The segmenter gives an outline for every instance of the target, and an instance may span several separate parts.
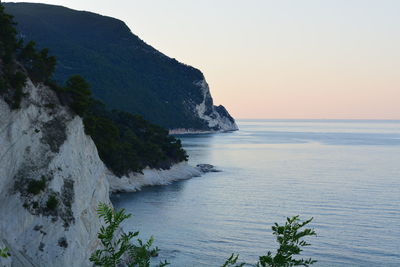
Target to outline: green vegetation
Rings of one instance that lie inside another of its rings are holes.
[[[43,191],[44,190],[46,186],[46,182],[44,177],[43,177],[39,180],[31,180],[29,181],[27,191],[32,194],[36,195]]]
[[[7,258],[12,255],[8,252],[8,248],[6,247],[3,249],[0,248],[0,257],[5,258]]]
[[[146,167],[168,169],[172,164],[187,160],[187,154],[182,148],[180,140],[168,135],[168,131],[159,126],[152,124],[145,120],[139,115],[133,115],[125,112],[117,111],[108,111],[100,102],[94,102],[89,112],[84,116],[85,132],[93,138],[99,153],[100,157],[105,163],[116,175],[121,176],[130,172],[139,172]]]
[[[30,41],[21,50],[18,57],[19,62],[23,64],[29,75],[32,81],[37,82],[48,82],[53,74],[56,64],[56,57],[47,55],[50,51],[46,48],[36,52],[35,43],[36,42]]]
[[[264,256],[260,257],[257,266],[268,267],[293,266],[308,266],[316,263],[316,260],[310,259],[294,259],[293,256],[299,255],[302,251],[302,247],[310,246],[310,244],[303,240],[304,237],[317,235],[313,229],[308,229],[300,230],[305,226],[311,222],[313,218],[300,223],[299,216],[296,216],[291,218],[287,218],[285,225],[281,226],[276,223],[272,227],[273,233],[276,237],[279,247],[274,255],[270,251]]]
[[[94,141],[101,159],[114,174],[118,176],[126,175],[132,172],[141,172],[145,167],[167,169],[173,164],[187,160],[187,154],[182,148],[181,141],[169,135],[168,131],[159,126],[150,123],[142,118],[142,116],[116,110],[109,111],[103,103],[92,98],[91,97],[90,85],[80,75],[75,75],[70,77],[63,88],[57,86],[56,90],[62,103],[66,103],[72,110],[83,118],[86,134],[90,135]]]
[[[98,236],[103,248],[96,250],[91,256],[89,260],[98,266],[109,267],[115,267],[122,263],[124,255],[129,257],[124,262],[128,267],[132,267],[136,266],[141,267],[149,267],[150,263],[151,257],[157,254],[159,248],[151,249],[153,238],[144,243],[141,239],[137,239],[137,245],[132,244],[132,239],[138,236],[139,232],[135,232],[121,233],[120,226],[123,221],[131,217],[131,214],[126,215],[124,209],[116,212],[110,207],[103,203],[101,203],[98,208],[99,217],[103,219],[106,225],[101,227]],[[159,264],[160,267],[168,265],[168,262],[163,262]]]
[[[87,112],[91,105],[91,100],[90,96],[92,92],[89,90],[90,86],[83,77],[78,75],[74,75],[67,80],[66,85],[64,89],[69,95],[72,100],[70,104],[71,109],[75,111],[79,116],[83,116]]]
[[[153,238],[144,243],[138,238],[136,246],[130,241],[138,236],[139,232],[134,232],[124,233],[120,231],[120,226],[123,221],[131,217],[131,214],[126,214],[124,209],[117,211],[103,203],[100,203],[97,211],[99,215],[105,222],[105,226],[101,226],[98,237],[102,244],[103,248],[96,250],[89,260],[98,266],[109,267],[115,267],[124,262],[128,267],[150,267],[151,256],[157,256],[159,248],[151,249]],[[241,267],[248,265],[259,267],[279,267],[308,266],[318,262],[312,259],[295,259],[294,256],[300,255],[302,251],[302,247],[310,246],[310,244],[303,240],[306,237],[317,235],[314,230],[308,228],[302,229],[311,222],[314,218],[301,222],[298,215],[291,218],[288,218],[283,226],[276,223],[272,228],[273,233],[276,237],[279,246],[275,254],[269,251],[263,256],[259,256],[259,260],[255,265],[244,263],[238,263],[239,255],[232,254],[221,267]],[[165,266],[170,264],[167,261],[161,262],[159,266]],[[128,254],[128,260],[123,260]]]
[[[237,263],[239,256],[239,255],[232,254],[221,267],[242,267],[246,264],[244,263]]]
[[[7,89],[11,89],[5,100],[10,104],[13,109],[19,108],[22,96],[22,89],[26,80],[26,76],[20,71],[20,67],[16,63],[14,58],[17,50],[21,47],[21,42],[18,42],[16,36],[15,24],[11,15],[4,13],[4,8],[2,4],[0,4],[0,77],[0,95],[3,95],[7,93]]]
[[[49,82],[56,65],[56,60],[54,56],[48,56],[49,50],[45,48],[39,51],[36,50],[34,41],[28,42],[24,47],[22,40],[17,40],[17,32],[15,28],[15,24],[11,15],[5,13],[3,4],[0,3],[0,83],[0,93],[9,104],[12,109],[19,109],[23,94],[23,88],[26,82],[27,74],[30,76],[31,80],[38,83],[41,82],[45,83]]]
[[[55,210],[57,207],[59,203],[59,202],[56,195],[52,194],[54,195],[50,195],[46,203],[46,208],[49,210]]]
[[[13,20],[13,16],[9,15],[4,12],[4,6],[0,3],[0,26],[1,24],[0,31],[0,57],[2,61],[2,64],[10,66],[13,60],[13,54],[19,46],[19,43],[17,42],[15,24]]]
[[[48,47],[57,58],[59,63],[56,67],[54,75],[55,80],[62,84],[72,75],[81,74],[91,85],[94,96],[104,102],[112,109],[116,109],[135,114],[139,114],[151,122],[166,128],[182,128],[209,129],[205,122],[195,117],[191,104],[199,103],[204,99],[201,90],[193,83],[204,78],[202,73],[197,69],[181,63],[164,55],[143,41],[131,32],[129,28],[120,20],[87,12],[76,11],[64,7],[29,3],[5,3],[6,10],[15,16],[19,30],[27,40],[35,40],[39,47]]]
[[[55,68],[56,62],[55,57],[48,55],[48,49],[43,49],[38,52],[36,51],[34,42],[30,42],[24,47],[22,40],[17,40],[17,33],[15,28],[15,24],[11,15],[4,13],[4,6],[0,3],[0,81],[0,94],[5,95],[5,99],[10,105],[12,109],[19,109],[23,94],[22,90],[26,82],[27,73],[34,82],[48,82]]]
[[[276,237],[279,247],[274,255],[270,250],[264,256],[260,256],[258,261],[255,266],[258,267],[279,267],[308,266],[318,262],[310,258],[308,259],[295,259],[294,256],[298,256],[302,251],[302,247],[310,246],[310,244],[303,240],[306,237],[311,236],[315,236],[316,234],[314,230],[307,228],[303,230],[301,229],[311,222],[313,218],[310,219],[303,222],[300,221],[299,216],[295,216],[291,218],[287,218],[287,220],[283,226],[276,223],[272,228],[273,233]],[[237,263],[239,255],[232,254],[227,260],[222,267],[242,267],[247,263]]]
[[[14,109],[19,109],[21,101],[23,96],[23,92],[22,90],[26,82],[26,75],[19,71],[18,70],[15,74],[9,77],[11,87],[15,89],[14,95],[13,97],[13,101],[11,105],[11,108]]]

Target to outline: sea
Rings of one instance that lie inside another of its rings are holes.
[[[207,173],[201,176],[164,186],[148,187],[139,192],[113,195],[113,203],[117,209],[122,208],[133,215],[123,226],[128,231],[140,231],[140,238],[144,240],[154,237],[154,245],[160,249],[159,257],[152,259],[156,263],[166,258],[173,266],[182,267],[221,266],[232,253],[239,254],[239,262],[247,262],[251,266],[257,262],[259,257],[270,251],[274,253],[277,248],[276,238],[272,233],[271,226],[275,223],[284,224],[287,217],[298,215],[301,220],[313,218],[308,227],[315,229],[317,236],[305,239],[312,245],[304,248],[300,258],[312,258],[318,261],[314,266],[326,267],[331,266],[400,267],[400,121],[364,120],[238,120],[239,131],[213,134],[199,134],[179,136],[189,155],[189,163],[193,165],[205,163],[214,165],[220,172]]]

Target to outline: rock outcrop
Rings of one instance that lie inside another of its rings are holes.
[[[183,162],[173,165],[169,170],[156,170],[147,168],[142,171],[142,173],[132,173],[128,176],[124,176],[119,178],[111,174],[109,177],[110,189],[113,192],[132,192],[140,190],[143,186],[166,185],[172,182],[180,180],[187,179],[194,177],[199,176],[203,173],[199,168],[195,168],[187,164],[187,162]]]
[[[238,126],[236,124],[234,119],[230,115],[226,109],[222,105],[218,106],[213,105],[213,100],[211,96],[208,84],[204,79],[195,83],[200,89],[202,93],[203,98],[201,103],[196,105],[195,108],[198,117],[205,121],[210,131],[233,131],[238,130]]]

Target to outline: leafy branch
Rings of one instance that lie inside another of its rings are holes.
[[[100,203],[97,212],[100,218],[104,220],[106,226],[101,226],[98,236],[103,248],[96,250],[91,256],[89,260],[98,266],[109,267],[115,267],[124,262],[129,267],[149,267],[151,257],[158,254],[158,248],[152,249],[151,248],[154,239],[151,237],[147,242],[143,242],[141,239],[137,239],[137,245],[134,245],[131,241],[133,238],[138,236],[139,232],[133,232],[123,233],[120,226],[123,221],[131,217],[131,214],[126,214],[124,209],[117,211],[103,203]],[[159,267],[163,267],[169,264],[167,261],[159,263]]]
[[[273,233],[276,237],[277,242],[279,243],[279,248],[274,256],[270,251],[264,256],[260,257],[257,266],[267,267],[275,267],[308,266],[313,264],[317,261],[310,258],[308,259],[296,259],[292,257],[298,255],[302,252],[302,247],[308,246],[312,245],[301,239],[308,236],[315,236],[316,234],[314,230],[307,228],[303,230],[300,229],[309,224],[313,219],[313,217],[303,222],[300,221],[299,216],[295,216],[289,219],[288,217],[284,226],[281,226],[276,223],[272,228]]]
[[[258,267],[277,267],[308,266],[318,262],[310,258],[308,259],[296,259],[293,257],[301,254],[303,247],[310,246],[311,244],[302,239],[308,236],[317,236],[314,230],[308,228],[301,230],[313,220],[312,218],[303,222],[300,221],[299,216],[295,216],[291,218],[287,218],[285,225],[282,226],[277,223],[272,226],[273,236],[274,234],[279,245],[279,247],[274,255],[271,251],[268,251],[266,255],[260,256],[258,261],[255,266]],[[245,265],[245,263],[237,264],[238,258],[239,255],[232,254],[222,267],[241,267]]]
[[[3,249],[0,248],[0,257],[5,258],[7,258],[12,255],[8,252],[8,248],[6,247]]]

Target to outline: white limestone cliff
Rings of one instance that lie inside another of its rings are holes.
[[[99,202],[109,203],[109,186],[106,176],[106,168],[99,158],[93,141],[84,133],[82,121],[79,117],[74,117],[64,108],[56,104],[54,108],[45,105],[58,102],[55,94],[45,87],[35,87],[29,80],[23,92],[29,95],[22,100],[21,109],[13,112],[1,98],[0,100],[0,238],[10,250],[12,266],[91,266],[89,259],[91,252],[98,246],[97,235],[100,223],[95,212]],[[28,192],[29,183],[34,180],[38,181],[43,179],[46,185],[44,190],[35,195]],[[56,209],[47,208],[47,201],[52,195],[59,201]]]
[[[195,85],[199,86],[202,92],[203,96],[203,101],[196,106],[196,110],[199,117],[207,122],[209,127],[218,131],[232,131],[239,130],[233,118],[225,111],[226,114],[222,113],[217,107],[213,105],[213,100],[212,100],[208,84],[204,79],[195,83]]]
[[[25,96],[19,110],[11,110],[6,102],[0,97],[0,245],[9,247],[12,256],[9,260],[0,259],[0,263],[9,266],[44,266],[48,267],[73,266],[93,266],[89,261],[91,253],[100,245],[96,235],[101,226],[95,210],[100,202],[111,204],[109,196],[111,191],[135,191],[146,185],[164,184],[182,178],[189,178],[199,174],[198,170],[185,164],[179,164],[166,171],[145,170],[143,175],[131,175],[121,179],[113,175],[105,166],[99,157],[95,145],[90,137],[85,134],[81,118],[72,114],[60,104],[54,92],[44,86],[36,86],[29,80],[24,89]],[[41,182],[45,185],[39,192],[32,192],[30,184]],[[56,199],[58,204],[55,208],[48,204],[50,199]]]
[[[205,79],[199,81],[195,81],[194,84],[199,87],[202,97],[202,101],[194,105],[193,111],[195,114],[195,116],[204,121],[207,127],[207,130],[202,130],[186,128],[172,129],[168,130],[170,134],[188,134],[222,132],[234,131],[238,130],[238,126],[228,112],[222,105],[218,106],[214,106],[209,87]]]

